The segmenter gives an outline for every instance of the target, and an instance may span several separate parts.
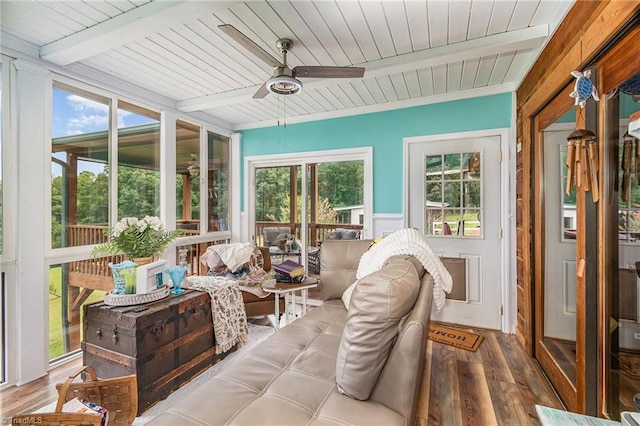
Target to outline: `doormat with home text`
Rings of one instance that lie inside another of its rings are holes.
[[[443,326],[443,325],[431,323],[429,327],[429,334],[428,338],[436,342],[475,352],[483,341],[484,337],[481,335],[465,331]]]

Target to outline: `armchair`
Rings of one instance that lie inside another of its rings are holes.
[[[278,245],[276,239],[277,239],[278,235],[285,234],[291,234],[291,228],[286,226],[274,226],[272,227],[264,227],[262,231],[263,237],[263,245],[267,247]]]

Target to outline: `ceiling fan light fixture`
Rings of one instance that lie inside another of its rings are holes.
[[[190,176],[193,177],[197,177],[199,174],[200,169],[199,166],[198,161],[197,154],[191,154],[191,160],[189,160],[187,170]]]
[[[284,95],[288,95],[297,94],[302,91],[302,83],[295,78],[287,75],[279,75],[271,78],[266,82],[266,86],[269,91],[275,94]]]

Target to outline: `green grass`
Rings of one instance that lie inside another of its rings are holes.
[[[61,280],[61,267],[51,267],[49,275],[49,360],[65,355],[63,340],[62,313]],[[94,291],[84,303],[83,305],[103,300],[106,293],[101,291]],[[81,310],[81,325],[82,323],[82,307]],[[70,349],[73,350],[79,349],[79,347]],[[82,334],[83,327],[80,328]]]
[[[480,223],[477,217],[477,212],[468,212],[463,215],[465,235],[468,236],[480,235]],[[457,231],[458,221],[460,217],[458,212],[450,212],[445,214],[444,221],[449,223],[452,231],[455,234]],[[436,220],[436,227],[437,231],[442,232],[442,223]]]

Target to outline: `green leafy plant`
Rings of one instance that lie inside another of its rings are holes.
[[[126,217],[117,222],[110,230],[105,231],[108,241],[95,247],[92,251],[92,256],[94,257],[99,254],[115,255],[120,252],[125,253],[130,259],[137,258],[155,256],[164,250],[171,241],[185,232],[181,230],[167,231],[158,217],[146,216],[141,219],[134,217]]]

